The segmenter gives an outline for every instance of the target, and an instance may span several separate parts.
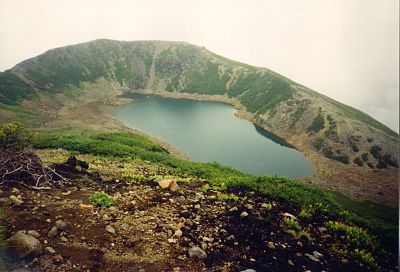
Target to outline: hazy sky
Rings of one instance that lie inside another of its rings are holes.
[[[199,1],[177,0],[106,1],[72,0],[59,1],[53,0],[33,0],[29,1],[17,0],[0,0],[0,70],[5,70],[25,59],[39,54],[48,49],[100,38],[106,38],[124,40],[180,40],[203,46],[223,56],[253,65],[267,67],[315,90],[354,107],[361,109],[395,130],[399,130],[399,0],[275,0],[254,1],[248,0]]]

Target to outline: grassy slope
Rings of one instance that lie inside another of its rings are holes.
[[[365,203],[347,199],[341,195],[333,194],[313,186],[305,185],[298,181],[280,177],[257,177],[242,173],[231,168],[223,166],[216,162],[210,163],[193,162],[180,159],[171,156],[158,146],[142,136],[128,133],[104,133],[92,131],[84,131],[77,129],[66,128],[49,132],[38,133],[33,147],[40,149],[47,148],[62,148],[71,152],[90,154],[126,161],[148,161],[164,167],[174,174],[207,181],[214,189],[223,190],[241,188],[265,194],[277,199],[282,199],[313,212],[320,212],[344,218],[346,220],[368,228],[374,233],[393,251],[396,246],[398,226],[396,221],[380,216],[379,212],[389,212],[393,214],[390,209],[383,206],[376,207],[371,214],[367,212]]]

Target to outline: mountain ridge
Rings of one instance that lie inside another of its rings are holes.
[[[0,108],[10,116],[19,115],[20,105],[28,101],[50,99],[56,101],[57,107],[63,107],[73,101],[83,102],[101,100],[106,96],[115,96],[127,91],[144,91],[179,97],[181,94],[209,96],[214,95],[236,101],[236,106],[247,119],[286,140],[311,158],[318,168],[327,165],[338,168],[343,175],[349,168],[357,173],[356,178],[349,183],[358,184],[362,181],[374,179],[387,172],[391,172],[390,185],[396,180],[398,163],[398,134],[363,112],[331,99],[266,68],[253,66],[228,59],[201,47],[184,42],[154,41],[119,41],[104,39],[92,41],[49,50],[40,55],[22,62],[0,74]],[[333,173],[326,173],[319,176],[319,180],[344,179]],[[378,194],[381,189],[375,189],[373,194]],[[38,105],[29,108],[35,112]],[[371,188],[378,183],[372,181]],[[346,178],[347,183],[352,177]]]

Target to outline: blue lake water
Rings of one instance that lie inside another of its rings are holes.
[[[289,147],[262,129],[245,120],[239,119],[234,115],[235,110],[232,106],[222,103],[163,98],[156,96],[140,96],[134,103],[116,107],[107,108],[106,112],[112,117],[122,122],[128,127],[139,130],[171,144],[190,157],[190,160],[206,162],[216,161],[222,164],[230,166],[241,171],[255,175],[279,175],[294,178],[301,178],[313,174],[314,168],[311,162],[301,152]]]

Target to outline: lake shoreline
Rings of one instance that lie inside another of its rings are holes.
[[[219,97],[217,102],[215,96],[211,97],[196,96],[193,100],[188,94],[181,95],[179,99],[146,92],[128,92],[120,97],[133,99],[136,103],[119,107],[111,107],[104,113],[122,122],[128,127],[144,132],[169,143],[177,147],[195,161],[209,162],[215,161],[239,170],[256,176],[273,175],[286,176],[290,178],[303,179],[314,174],[315,168],[311,161],[303,154],[277,136],[267,132],[253,123],[238,117],[235,113],[239,106],[233,107],[231,103],[226,99]],[[199,101],[210,102],[201,104]],[[177,131],[187,131],[181,134]],[[210,137],[207,141],[202,140]]]
[[[398,207],[397,194],[393,194],[391,187],[396,187],[397,180],[396,175],[389,171],[379,170],[371,171],[363,169],[359,169],[352,165],[343,164],[329,159],[311,149],[310,146],[302,144],[297,137],[288,137],[288,135],[282,134],[277,131],[271,131],[264,126],[262,120],[252,113],[248,112],[244,106],[236,99],[221,95],[207,95],[164,91],[156,90],[126,90],[125,88],[124,93],[137,93],[147,95],[157,95],[163,97],[177,99],[184,99],[200,101],[220,102],[231,105],[236,109],[235,116],[241,119],[248,121],[283,140],[305,155],[312,163],[314,167],[314,174],[299,179],[306,183],[320,186],[326,189],[341,192],[352,198],[360,200],[370,200],[378,203],[382,203],[394,207]],[[384,178],[390,180],[390,187],[384,188],[381,187],[377,188],[374,181]],[[371,193],[380,190],[384,191],[385,201],[379,194]]]
[[[342,164],[324,157],[312,150],[307,146],[301,145],[297,135],[281,135],[278,130],[278,133],[273,133],[294,146],[308,158],[315,167],[314,175],[299,179],[306,183],[316,185],[329,190],[339,191],[354,199],[361,200],[370,200],[376,203],[380,203],[388,205],[392,207],[398,207],[397,194],[394,193],[398,182],[397,174],[390,171],[378,170],[371,170],[359,169],[355,166]],[[55,128],[61,125],[77,125],[83,127],[89,126],[98,130],[127,131],[135,133],[139,133],[159,142],[163,142],[147,134],[128,128],[119,121],[111,118],[97,108],[106,104],[101,99],[96,101],[92,101],[88,104],[78,104],[74,103],[75,108],[63,109],[57,111],[57,117],[53,122],[49,121]],[[238,102],[223,96],[197,95],[165,92],[149,90],[133,91],[126,88],[120,90],[119,94],[112,95],[116,97],[124,93],[140,93],[148,95],[158,95],[170,98],[220,102],[232,105],[237,109],[236,116],[257,125],[268,131],[262,124],[258,124],[254,114],[248,113]],[[186,156],[176,148],[165,142],[161,145],[166,148],[172,154],[183,159],[190,160],[186,154]],[[389,185],[384,187],[377,185],[377,180],[386,179]],[[386,198],[382,198],[378,192],[383,192]],[[60,117],[59,112],[63,112]],[[89,116],[89,122],[87,116]]]

